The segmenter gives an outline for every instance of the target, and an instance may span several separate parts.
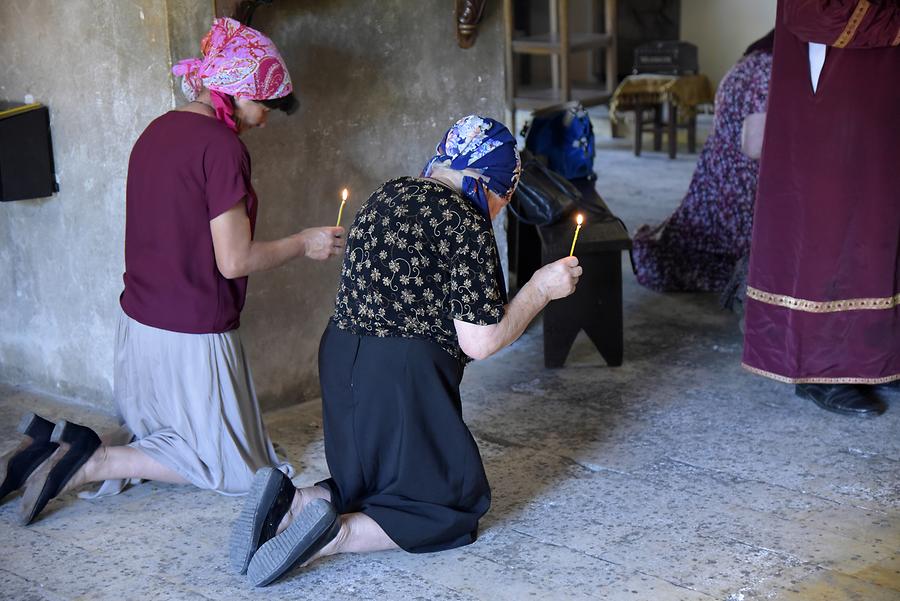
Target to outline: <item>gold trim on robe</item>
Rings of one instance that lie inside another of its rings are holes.
[[[898,28],[898,31],[891,45],[892,46],[896,46],[900,45],[900,28]]]
[[[769,293],[748,285],[746,295],[750,298],[764,303],[788,308],[794,310],[815,313],[827,313],[858,310],[881,310],[890,309],[900,306],[900,293],[890,297],[860,298],[838,300],[822,302]]]
[[[852,384],[873,385],[884,384],[900,380],[900,373],[889,376],[877,378],[841,377],[823,377],[791,378],[756,368],[742,362],[742,367],[749,372],[781,382],[791,384]]]
[[[832,46],[838,48],[843,48],[848,45],[855,35],[862,21],[871,6],[869,0],[860,0],[842,32]]]

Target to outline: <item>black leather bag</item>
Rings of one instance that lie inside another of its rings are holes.
[[[519,182],[514,195],[514,202],[510,206],[511,211],[520,222],[541,227],[553,224],[568,215],[576,205],[582,202],[581,194],[568,180],[551,170],[540,161],[528,152],[523,152],[521,157],[522,163],[522,170]]]

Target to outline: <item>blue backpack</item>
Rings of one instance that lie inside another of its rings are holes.
[[[593,129],[589,118],[584,108],[576,100],[535,111],[531,122],[522,133],[525,138],[525,147],[534,154],[545,157],[549,167],[567,179],[594,177],[593,166],[595,150]]]

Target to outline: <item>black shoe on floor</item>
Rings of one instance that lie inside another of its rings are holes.
[[[295,565],[302,565],[333,540],[339,533],[341,521],[332,504],[322,499],[313,499],[286,529],[260,547],[253,556],[247,570],[248,579],[255,587],[266,586],[287,572]]]
[[[57,449],[58,444],[49,440],[55,424],[33,413],[23,416],[16,430],[24,436],[19,446],[0,457],[0,502],[8,495],[22,487],[31,473]]]
[[[843,415],[862,417],[874,417],[883,413],[886,409],[885,403],[877,398],[867,396],[860,386],[849,384],[798,384],[795,388],[795,394],[801,398],[811,400],[822,409]]]
[[[244,575],[254,554],[264,543],[275,537],[278,526],[291,506],[296,490],[291,480],[279,470],[267,466],[257,471],[241,513],[233,525],[230,543],[230,559],[232,571]]]
[[[102,444],[99,436],[90,428],[62,420],[57,422],[52,432],[50,440],[60,445],[53,454],[40,465],[27,480],[25,492],[22,498],[21,521],[23,525],[27,525],[33,521],[51,499],[59,495],[75,474]]]

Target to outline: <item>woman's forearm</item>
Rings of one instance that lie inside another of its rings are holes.
[[[495,348],[493,352],[499,351],[512,343],[519,338],[528,326],[549,302],[549,296],[535,282],[529,281],[516,295],[508,306],[505,316],[498,325],[494,340]]]
[[[519,291],[506,308],[505,315],[499,323],[489,326],[469,326],[479,329],[477,337],[466,337],[473,342],[466,345],[465,352],[474,359],[484,359],[504,348],[519,338],[531,322],[549,302],[549,296],[535,281],[529,281]]]
[[[280,239],[269,241],[253,241],[249,219],[244,208],[244,203],[240,203],[212,220],[210,224],[217,267],[222,275],[229,280],[277,267],[299,256],[304,255],[313,260],[324,260],[342,254],[345,244],[343,227],[313,227]]]
[[[210,226],[217,267],[222,275],[228,279],[244,277],[252,273],[276,267],[301,254],[306,252],[306,242],[302,232],[273,241],[256,241],[252,239],[251,226],[244,202],[240,202],[211,221]]]
[[[278,267],[292,259],[305,253],[305,243],[302,236],[298,233],[281,239],[269,241],[251,241],[247,250],[243,261],[238,270],[240,275],[224,275],[229,278],[240,277]]]
[[[544,266],[535,272],[530,280],[524,285],[506,308],[505,315],[499,323],[491,325],[479,325],[454,319],[458,342],[464,353],[474,359],[485,359],[518,339],[529,324],[551,300],[566,297],[573,293],[582,272],[576,257],[569,256],[555,261]]]

